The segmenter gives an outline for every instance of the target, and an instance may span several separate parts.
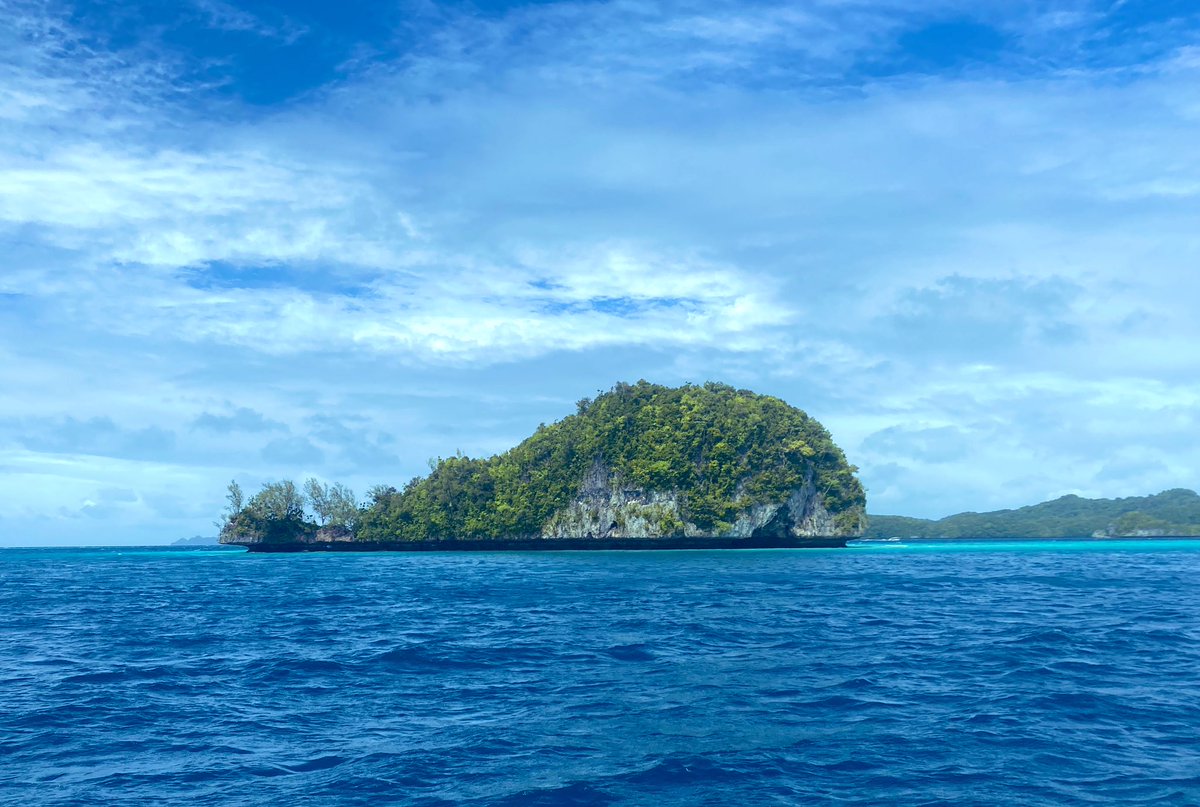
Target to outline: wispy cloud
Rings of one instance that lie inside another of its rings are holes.
[[[308,28],[283,15],[276,15],[276,19],[271,21],[223,0],[189,0],[210,27],[226,31],[254,34],[263,37],[289,43],[308,33]]]

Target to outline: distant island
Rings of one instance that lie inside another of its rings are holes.
[[[291,481],[270,483],[247,501],[236,483],[231,483],[219,541],[261,551],[359,551],[375,549],[517,549],[734,548],[768,546],[840,546],[866,529],[865,494],[853,468],[820,423],[780,399],[715,383],[672,388],[639,381],[578,402],[575,413],[537,431],[510,451],[484,459],[455,456],[436,460],[428,476],[410,481],[403,489],[378,485],[361,504],[347,488],[310,479],[301,488]]]
[[[205,536],[198,535],[187,538],[181,538],[174,541],[169,545],[173,546],[214,546],[219,544],[219,540],[218,536]]]
[[[864,537],[875,539],[894,537],[930,538],[1115,538],[1119,537],[1132,538],[1200,536],[1200,495],[1188,489],[1173,489],[1151,496],[1110,499],[1088,499],[1070,495],[1046,502],[1016,509],[980,513],[967,512],[936,520],[886,515],[871,515]]]

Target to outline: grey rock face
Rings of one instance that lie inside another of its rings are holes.
[[[298,519],[274,520],[265,519],[257,520],[243,516],[226,523],[220,532],[219,543],[239,545],[308,542],[317,540],[316,528]]]
[[[695,537],[802,537],[842,535],[847,533],[836,525],[833,515],[826,509],[810,477],[783,502],[753,504],[744,509],[728,529],[718,533],[685,520],[684,495],[678,491],[647,491],[627,485],[598,460],[590,469],[581,486],[578,496],[566,507],[555,513],[544,525],[541,538],[615,538],[680,536]]]
[[[227,523],[222,529],[219,542],[225,544],[249,545],[254,544],[287,543],[328,543],[354,541],[354,533],[346,526],[323,526],[318,528],[298,520],[253,522],[248,519],[240,519],[235,522]]]

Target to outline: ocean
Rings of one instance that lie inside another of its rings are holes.
[[[183,548],[0,549],[0,804],[9,805],[738,805],[1200,805],[1200,541],[891,543],[830,550],[318,555],[252,555],[236,550]]]

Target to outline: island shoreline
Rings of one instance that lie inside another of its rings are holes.
[[[687,537],[673,538],[622,538],[618,539],[576,538],[491,539],[479,540],[395,541],[228,542],[224,545],[244,546],[248,551],[256,553],[290,553],[313,552],[339,553],[394,552],[567,551],[615,551],[777,549],[845,548],[849,537],[828,537],[708,538]]]

